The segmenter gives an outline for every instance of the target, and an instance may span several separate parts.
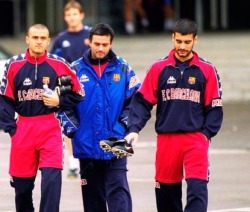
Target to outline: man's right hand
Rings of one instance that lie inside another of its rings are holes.
[[[135,146],[138,140],[139,136],[139,134],[134,132],[132,132],[128,134],[124,139],[126,139],[129,144],[132,144],[132,146]]]

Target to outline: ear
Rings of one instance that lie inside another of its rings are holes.
[[[49,37],[48,40],[47,46],[51,45],[50,44],[51,39]]]
[[[26,44],[29,45],[29,38],[30,37],[26,36]]]
[[[175,37],[175,33],[172,33],[172,41],[174,42]]]
[[[194,43],[197,43],[198,42],[198,38],[197,34],[194,38]]]

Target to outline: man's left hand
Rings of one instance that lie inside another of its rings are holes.
[[[46,106],[53,107],[57,107],[59,104],[59,97],[56,91],[53,91],[52,95],[47,94],[43,93],[42,95],[43,101]]]

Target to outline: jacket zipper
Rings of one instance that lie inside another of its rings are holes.
[[[181,80],[183,77],[184,70],[181,70]]]
[[[99,76],[101,79],[101,72],[100,59],[98,60],[98,64]]]
[[[37,58],[35,56],[35,80],[37,80]]]

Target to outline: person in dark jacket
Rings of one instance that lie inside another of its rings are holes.
[[[117,157],[111,152],[107,152],[102,149],[99,142],[110,138],[123,139],[127,132],[127,117],[131,101],[133,95],[140,85],[139,81],[134,71],[124,59],[116,55],[111,48],[114,36],[114,31],[108,24],[99,23],[92,27],[89,38],[90,42],[90,49],[85,52],[82,58],[72,63],[72,67],[85,90],[85,99],[75,106],[79,121],[79,125],[74,134],[72,140],[73,151],[74,157],[79,158],[80,164],[81,185],[84,210],[93,212],[108,211],[116,212],[121,211],[132,212],[132,202],[127,177],[127,157]],[[64,130],[70,132],[72,128]]]
[[[157,139],[155,184],[155,188],[157,208],[159,212],[172,211],[179,212],[183,211],[182,200],[182,181],[184,176],[187,183],[187,202],[185,208],[185,212],[191,212],[196,211],[203,212],[207,211],[208,192],[207,187],[209,171],[208,151],[211,139],[220,130],[223,118],[221,82],[216,69],[211,63],[199,57],[197,53],[193,51],[193,47],[197,40],[197,26],[194,21],[186,19],[177,20],[173,29],[172,39],[174,47],[166,57],[153,63],[149,69],[142,85],[138,91],[133,97],[132,104],[128,118],[128,128],[129,134],[124,138],[135,144],[138,139],[138,134],[145,125],[151,116],[151,111],[154,105],[157,105],[155,129],[157,133]]]
[[[89,49],[89,32],[92,27],[82,24],[85,17],[85,14],[82,7],[80,3],[74,0],[69,0],[64,7],[64,19],[67,25],[67,29],[60,32],[55,38],[51,48],[50,52],[59,56],[63,57],[67,62],[71,63],[82,56],[85,50]]]
[[[61,191],[61,182],[62,180],[61,171],[63,167],[63,154],[62,136],[60,124],[56,114],[60,110],[66,110],[74,106],[83,99],[83,91],[79,81],[67,62],[63,58],[47,53],[46,49],[50,41],[48,28],[41,24],[35,24],[29,28],[26,37],[26,41],[28,48],[25,53],[14,56],[8,60],[5,66],[4,75],[1,82],[0,91],[0,125],[4,132],[9,133],[11,137],[11,145],[9,173],[11,176],[11,185],[15,190],[15,195],[16,211],[21,212],[34,211],[32,192],[34,188],[34,184],[38,169],[40,169],[42,177],[41,182],[41,189],[40,212],[59,212],[59,208]],[[58,84],[58,79],[63,76],[70,76],[72,89],[66,93],[59,95],[55,90]],[[46,94],[43,87],[49,87],[51,94]],[[17,113],[17,120],[15,118]]]
[[[50,52],[59,56],[63,57],[67,62],[71,63],[76,60],[83,56],[84,51],[89,49],[89,32],[91,28],[88,26],[83,24],[83,19],[84,21],[85,15],[82,5],[78,2],[74,0],[70,0],[65,4],[64,9],[64,19],[67,25],[67,29],[62,31],[56,36],[54,41]],[[68,137],[65,137],[66,144],[67,150],[68,161],[69,163],[68,178],[73,179],[77,178],[79,174],[79,161],[73,157],[71,141]]]

